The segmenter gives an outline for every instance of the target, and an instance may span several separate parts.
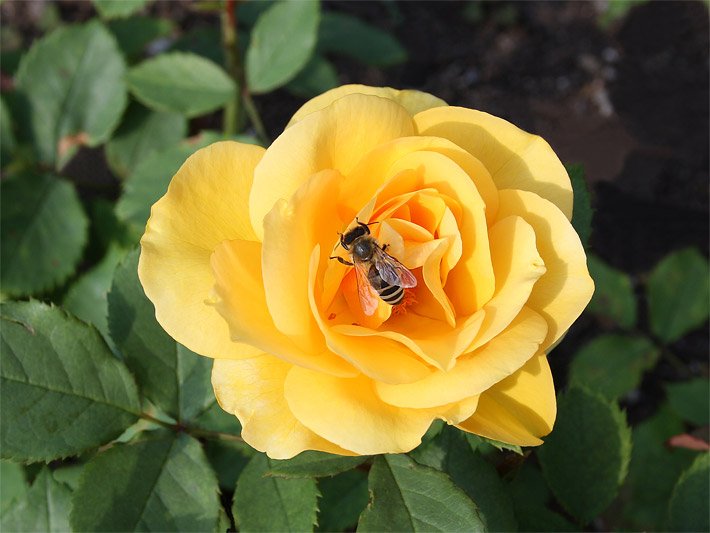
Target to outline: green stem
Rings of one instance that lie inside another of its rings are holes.
[[[242,98],[245,110],[250,120],[256,131],[257,135],[262,143],[266,146],[270,145],[270,140],[257,109],[252,98],[251,94],[246,87],[242,92]]]
[[[245,441],[239,436],[231,434],[199,429],[198,428],[186,427],[185,431],[192,436],[198,438],[204,438],[220,440],[229,440],[244,443]]]
[[[159,425],[172,430],[176,430],[178,426],[174,424],[161,420],[152,416],[144,412],[140,414],[140,418]]]
[[[183,431],[196,438],[204,438],[222,440],[230,440],[244,443],[245,441],[239,436],[227,433],[217,432],[186,426],[179,423],[175,424],[163,421],[147,413],[144,412],[140,414],[140,418],[145,420],[162,426],[173,431]]]
[[[224,109],[223,130],[225,136],[232,136],[237,134],[239,130],[240,114],[240,90],[242,74],[238,46],[238,40],[237,27],[235,17],[235,0],[226,0],[221,15],[222,41],[225,57],[227,72],[233,80],[235,84],[235,90],[233,98],[228,102]]]

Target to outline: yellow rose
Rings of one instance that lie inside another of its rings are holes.
[[[570,222],[573,199],[569,176],[547,142],[501,119],[478,111],[450,106],[426,93],[351,85],[334,89],[306,103],[268,149],[232,142],[216,143],[192,155],[174,177],[165,196],[154,205],[143,239],[138,273],[146,293],[155,305],[158,321],[171,336],[195,352],[215,358],[212,380],[218,403],[241,421],[245,441],[274,458],[289,458],[307,449],[342,454],[405,453],[418,445],[433,419],[441,419],[466,431],[512,444],[536,445],[551,431],[556,413],[555,393],[546,353],[584,309],[594,291],[583,248]],[[340,244],[339,235],[356,226],[356,220],[370,224],[372,236],[417,279],[416,285],[396,308],[377,298],[375,308],[364,312],[354,268],[329,257],[353,258]]]

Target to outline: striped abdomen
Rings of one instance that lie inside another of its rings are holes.
[[[368,280],[372,286],[376,291],[381,299],[386,303],[393,306],[398,304],[404,299],[404,288],[397,285],[391,285],[382,279],[374,265],[372,265],[368,272]]]

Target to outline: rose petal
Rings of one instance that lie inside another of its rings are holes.
[[[368,343],[372,337],[380,337],[396,341],[407,347],[425,361],[434,366],[443,370],[452,367],[456,358],[466,350],[477,333],[482,319],[482,315],[473,315],[457,320],[453,327],[444,322],[417,315],[411,311],[402,315],[391,318],[384,326],[377,330],[359,326],[349,325],[334,326],[334,331],[355,337],[362,337],[364,345]]]
[[[416,188],[434,188],[452,198],[458,200],[462,210],[462,218],[459,228],[463,246],[461,258],[448,275],[446,292],[454,307],[459,315],[470,315],[485,304],[493,295],[495,282],[490,255],[485,214],[485,206],[479,193],[467,174],[450,159],[436,152],[420,151],[403,156],[387,172],[394,176],[407,169],[421,169],[421,181]]]
[[[287,127],[291,126],[306,116],[326,107],[339,98],[352,94],[360,94],[376,96],[394,101],[403,107],[413,116],[422,111],[433,107],[446,106],[446,102],[430,94],[414,90],[398,90],[390,88],[373,87],[355,84],[349,84],[332,89],[306,102],[293,116]]]
[[[516,373],[495,385],[485,392],[481,394],[477,409],[473,416],[456,426],[476,434],[502,442],[524,446],[534,446],[542,443],[540,437],[547,435],[552,429],[556,415],[556,403],[554,386],[546,355],[541,352],[531,359]]]
[[[423,435],[437,414],[432,410],[401,409],[382,402],[377,395],[372,380],[364,376],[352,378],[337,378],[294,366],[289,372],[285,384],[285,395],[288,406],[299,421],[318,435],[358,454],[400,453],[409,451],[419,444]]]
[[[339,202],[345,206],[350,206],[350,217],[365,203],[369,201],[382,188],[386,188],[386,181],[394,174],[389,170],[402,158],[420,151],[433,152],[444,156],[460,168],[474,185],[485,204],[486,219],[491,223],[495,218],[498,206],[498,194],[497,189],[488,171],[483,164],[469,153],[449,140],[437,137],[416,136],[400,138],[376,147],[360,161],[350,174],[346,175]],[[383,198],[397,194],[405,194],[413,190],[401,186],[398,192],[393,191],[383,194]]]
[[[219,360],[214,363],[212,374],[212,381],[216,397],[221,407],[238,418],[242,426],[242,437],[249,445],[275,459],[288,459],[305,450],[315,450],[344,455],[355,455],[354,453],[338,446],[313,433],[296,419],[287,405],[284,394],[284,382],[292,365],[272,356],[264,354],[250,359],[239,361]]]
[[[488,342],[505,329],[518,314],[528,300],[535,284],[546,271],[543,261],[536,248],[536,238],[533,228],[519,216],[510,216],[499,221],[490,229],[489,234],[492,262],[496,280],[496,293],[480,312],[486,314],[478,334],[469,350],[474,350]]]
[[[547,337],[542,347],[547,348],[556,342],[579,316],[590,300],[594,291],[594,283],[588,272],[585,252],[578,236],[571,224],[555,205],[533,193],[522,191],[507,190],[500,193],[501,208],[498,216],[502,218],[513,215],[520,216],[533,227],[536,235],[536,245],[547,271],[536,283],[526,304],[539,313],[547,320],[549,328]]]
[[[325,345],[309,306],[308,297],[308,277],[310,253],[316,244],[321,243],[321,250],[329,252],[342,224],[338,216],[332,199],[337,197],[340,175],[333,171],[324,171],[308,179],[288,201],[280,200],[264,219],[264,243],[262,253],[262,267],[267,305],[276,328],[291,338],[306,351],[322,351]],[[329,260],[325,255],[319,259],[324,263]]]
[[[232,336],[240,341],[256,347],[260,353],[268,353],[289,362],[340,376],[349,376],[356,375],[357,371],[343,360],[324,348],[314,352],[305,352],[290,338],[277,329],[267,307],[264,292],[264,285],[261,274],[261,243],[235,240],[224,242],[217,247],[212,257],[212,266],[216,283],[216,292],[220,299],[215,305],[230,328]]]
[[[254,169],[265,151],[260,147],[228,141],[216,143],[193,154],[183,165],[173,179],[166,194],[153,206],[142,241],[138,272],[145,293],[155,306],[157,320],[174,339],[197,353],[211,357],[236,358],[256,355],[259,351],[250,346],[233,342],[230,337],[228,326],[216,310],[206,302],[214,283],[210,262],[212,251],[222,241],[228,239],[255,239],[248,215],[247,201]]]
[[[573,200],[572,188],[568,174],[557,156],[546,141],[538,136],[529,134],[503,119],[479,111],[458,107],[440,107],[424,111],[414,117],[420,135],[439,136],[450,140],[470,153],[481,161],[489,171],[498,189],[518,189],[533,192],[554,203],[571,221]]]
[[[345,175],[349,173],[366,153],[382,143],[404,136],[413,135],[414,129],[411,117],[403,107],[393,101],[375,96],[351,94],[334,101],[328,106],[305,117],[282,133],[272,144],[255,170],[254,182],[249,199],[249,210],[253,228],[260,238],[263,234],[262,223],[265,216],[279,199],[288,199],[310,176],[326,169],[334,169]],[[329,201],[336,202],[335,196]]]
[[[413,383],[398,385],[376,383],[376,389],[381,399],[392,405],[411,408],[428,408],[460,401],[466,398],[483,393],[493,385],[511,375],[524,365],[538,350],[540,344],[545,337],[547,326],[545,320],[536,313],[528,309],[524,309],[508,328],[485,346],[473,353],[460,357],[449,371],[435,371],[425,379]]]
[[[319,266],[320,248],[316,245],[311,254],[309,277],[309,300],[312,312],[324,336],[328,348],[340,356],[368,376],[376,380],[391,383],[405,383],[418,380],[426,376],[429,372],[427,365],[420,361],[409,349],[397,342],[380,337],[368,338],[365,342],[360,338],[338,333],[324,317],[324,312],[317,307],[316,280]],[[343,310],[347,309],[347,304],[343,303]]]

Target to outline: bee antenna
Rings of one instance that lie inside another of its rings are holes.
[[[362,225],[363,225],[367,226],[377,224],[380,222],[378,221],[367,223],[361,223],[358,218],[357,216],[355,219],[357,224]]]

